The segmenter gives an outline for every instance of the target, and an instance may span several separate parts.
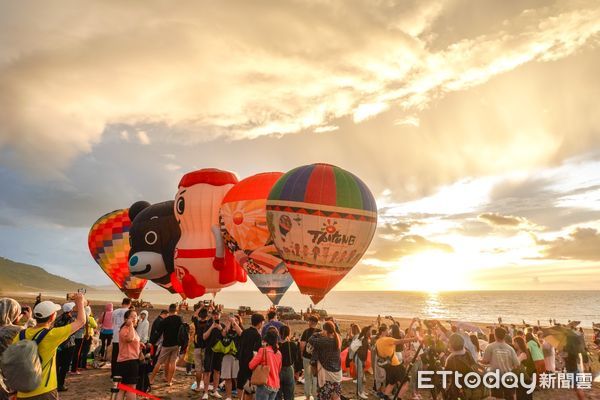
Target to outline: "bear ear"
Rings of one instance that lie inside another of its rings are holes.
[[[134,203],[130,206],[130,207],[128,212],[130,221],[133,221],[138,214],[143,210],[150,206],[150,203],[145,201],[139,201]]]

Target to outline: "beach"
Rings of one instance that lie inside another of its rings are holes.
[[[98,369],[89,369],[81,371],[81,375],[68,375],[69,391],[60,393],[60,398],[65,400],[86,399],[110,399],[110,391],[111,385],[110,368],[105,367]],[[171,387],[166,386],[162,373],[158,375],[151,393],[162,399],[200,399],[200,395],[190,390],[190,386],[194,381],[194,376],[185,376],[185,370],[178,369]],[[338,324],[343,336],[352,322],[362,326],[376,324],[376,320],[373,316],[332,315]],[[534,399],[547,400],[556,400],[575,397],[574,393],[567,390],[556,389],[554,390],[539,390],[534,393]],[[586,341],[592,353],[592,370],[595,377],[600,373],[599,352],[591,342],[591,330],[586,329]],[[356,386],[350,378],[342,383],[342,394],[351,399],[356,399]],[[306,327],[306,323],[302,321],[286,321],[290,326],[291,330],[299,336]],[[593,384],[592,389],[585,391],[587,398],[600,400],[600,381]],[[167,305],[154,304],[152,309],[148,309],[150,323],[154,320],[161,310],[167,308]],[[98,317],[103,313],[105,302],[91,301],[92,313]],[[12,295],[16,300],[23,304],[33,305],[35,300],[32,296]],[[484,332],[488,331],[486,327],[492,325],[496,321],[472,321],[473,324],[482,328]],[[190,310],[182,310],[180,314],[186,322],[190,321],[192,314],[191,307],[193,303],[190,300]],[[410,323],[410,318],[395,318],[404,330]],[[303,388],[302,384],[296,384],[296,397],[303,397]],[[372,375],[367,374],[366,388],[372,387]],[[64,298],[44,298],[44,300],[52,300],[60,304],[64,303]],[[422,391],[423,398],[431,398],[427,392]],[[114,299],[113,304],[118,307],[119,299]],[[249,326],[248,318],[244,318],[244,325]],[[237,312],[232,309],[225,309],[224,312]],[[378,398],[369,392],[369,397],[374,399]],[[261,312],[267,312],[264,310],[257,310]]]

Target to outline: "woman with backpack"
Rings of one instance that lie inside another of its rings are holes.
[[[100,354],[103,361],[106,361],[106,351],[108,347],[111,344],[113,336],[113,325],[112,321],[113,307],[113,303],[107,303],[105,306],[105,310],[97,322],[100,329],[100,337],[101,345]]]
[[[266,334],[264,339],[266,346],[261,347],[249,363],[250,370],[255,371],[261,365],[265,365],[268,369],[268,376],[265,384],[257,385],[255,399],[258,400],[275,400],[277,393],[280,388],[280,375],[282,363],[282,355],[278,347],[278,341],[279,337],[277,333],[270,330]],[[253,372],[252,381],[256,372]]]
[[[115,372],[117,376],[121,376],[123,384],[135,389],[139,376],[139,365],[141,345],[140,338],[136,331],[135,326],[137,322],[137,314],[135,310],[127,310],[124,315],[124,322],[119,331],[119,351],[117,359],[117,364]],[[127,399],[132,400],[136,399],[136,394],[132,392],[127,392],[120,390],[117,396],[117,400]]]
[[[222,331],[222,337],[218,343],[213,348],[214,353],[222,353],[221,372],[220,376],[225,382],[226,400],[231,400],[232,396],[232,384],[234,379],[236,379],[239,371],[239,362],[237,358],[237,348],[239,345],[239,338],[242,332],[237,320],[232,316],[224,321],[224,328]]]
[[[279,345],[282,356],[282,368],[280,374],[280,390],[276,398],[286,400],[293,400],[294,398],[295,381],[294,374],[294,365],[297,361],[298,357],[298,345],[290,340],[290,327],[287,325],[282,325],[279,330],[279,335],[283,341]]]

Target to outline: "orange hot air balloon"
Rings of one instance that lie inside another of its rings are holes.
[[[288,268],[301,293],[309,295],[316,305],[353,267],[361,258],[371,242],[376,228],[377,218],[377,209],[375,200],[369,189],[358,177],[338,167],[327,164],[313,164],[296,168],[281,177],[270,192],[267,204],[267,221],[275,245]]]
[[[226,244],[238,262],[246,271],[251,279],[262,293],[266,295],[276,306],[293,282],[291,275],[272,242],[271,235],[267,225],[266,202],[270,191],[275,183],[283,174],[279,172],[272,172],[258,174],[244,179],[231,188],[224,198],[221,206],[220,213],[221,230]]]
[[[129,209],[120,209],[104,215],[97,220],[91,228],[88,237],[88,247],[93,258],[115,284],[127,297],[137,299],[140,295],[147,282],[145,279],[140,279],[132,276],[130,272],[128,263],[130,247],[129,240],[129,231],[131,224],[128,213]]]

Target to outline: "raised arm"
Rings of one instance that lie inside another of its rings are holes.
[[[72,334],[76,332],[84,326],[86,322],[85,303],[85,299],[83,293],[76,293],[74,297],[74,301],[76,305],[77,309],[77,317],[75,321],[70,324],[71,328],[71,332]]]

